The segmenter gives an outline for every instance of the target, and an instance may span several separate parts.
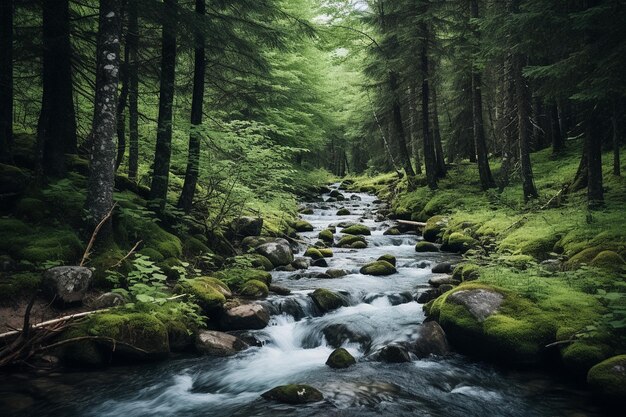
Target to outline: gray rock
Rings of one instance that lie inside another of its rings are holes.
[[[287,240],[283,239],[277,239],[276,241],[265,243],[256,247],[256,252],[266,257],[276,267],[290,264],[294,259],[292,250]]]
[[[430,278],[428,282],[431,286],[435,287],[439,287],[442,285],[448,284],[452,285],[460,283],[459,282],[455,280],[450,276],[443,276],[439,277],[436,277]]]
[[[371,338],[366,334],[353,331],[344,324],[331,324],[324,328],[322,332],[328,344],[334,348],[340,348],[345,342],[358,343],[365,349],[368,349],[371,344]]]
[[[294,266],[290,264],[291,265],[286,265],[280,266],[274,269],[277,271],[295,272],[297,270]]]
[[[291,264],[295,269],[302,270],[307,269],[310,267],[311,261],[309,258],[301,257],[297,257]]]
[[[122,305],[126,303],[126,300],[121,294],[112,292],[108,292],[103,294],[98,297],[91,303],[91,307],[95,309],[99,309],[113,307]]]
[[[231,224],[231,229],[236,235],[241,236],[258,236],[261,234],[263,223],[263,219],[259,217],[246,216],[242,216],[234,220]]]
[[[315,260],[314,260],[311,265],[313,266],[320,267],[324,267],[324,268],[328,267],[328,265],[327,261],[323,258]]]
[[[452,267],[451,263],[447,262],[442,262],[444,263],[439,263],[435,265],[432,269],[433,274],[434,273],[451,273],[452,271]]]
[[[270,285],[269,287],[269,291],[279,295],[287,295],[291,294],[291,290],[285,287],[280,286],[276,285]]]
[[[318,390],[308,385],[300,385],[292,384],[290,385],[285,385],[276,387],[262,394],[261,397],[267,400],[277,401],[276,402],[296,405],[297,404],[304,404],[314,402],[323,401],[323,394]]]
[[[541,262],[540,265],[542,268],[549,272],[557,272],[563,269],[563,264],[560,260],[556,259],[549,259]]]
[[[209,355],[218,356],[231,356],[248,347],[248,345],[240,339],[232,335],[223,332],[215,331],[201,330],[196,337],[195,346],[198,352]]]
[[[480,322],[484,321],[488,317],[496,312],[501,305],[504,299],[503,295],[494,291],[491,291],[483,289],[476,289],[472,290],[465,290],[457,291],[447,297],[447,302],[450,302],[464,306],[472,316]]]
[[[419,294],[416,300],[418,303],[423,304],[427,303],[432,300],[436,299],[440,294],[441,296],[441,291],[438,287],[437,289],[429,289]]]
[[[268,312],[262,305],[256,304],[245,304],[225,310],[220,321],[221,327],[225,330],[238,330],[261,329],[267,326],[270,316]]]
[[[353,201],[362,201],[362,198],[359,196],[355,194],[354,194],[350,196],[350,200]]]
[[[92,272],[89,268],[77,266],[61,266],[52,268],[46,271],[44,275],[44,285],[50,295],[57,302],[61,304],[68,304],[82,301],[86,292],[90,287],[92,280]]]
[[[450,353],[449,345],[445,334],[443,330],[437,322],[432,321],[424,323],[418,327],[415,342],[412,347],[412,352],[419,358],[424,358],[433,355],[443,356]]]
[[[342,269],[330,268],[328,269],[327,269],[325,273],[331,278],[337,278],[342,277],[348,275],[348,272]]]
[[[397,344],[391,344],[384,347],[378,352],[377,356],[378,360],[385,362],[392,363],[398,363],[409,362],[411,361],[408,349],[404,346]]]

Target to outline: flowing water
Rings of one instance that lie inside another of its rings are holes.
[[[374,195],[346,193],[347,201],[331,203],[321,201],[307,203],[314,214],[301,216],[315,227],[314,231],[301,234],[304,240],[314,243],[320,230],[329,225],[347,221],[360,222],[372,229],[372,235],[367,237],[368,248],[359,250],[334,248],[334,256],[327,259],[329,267],[345,269],[349,275],[334,279],[311,278],[309,272],[324,272],[327,268],[313,267],[306,271],[290,272],[272,272],[273,283],[292,289],[290,296],[270,296],[264,303],[272,313],[270,326],[250,333],[263,344],[227,358],[201,357],[184,357],[158,364],[111,368],[102,372],[79,372],[46,376],[38,378],[13,376],[0,383],[0,396],[31,405],[23,415],[52,416],[273,416],[533,416],[596,416],[601,414],[591,404],[588,394],[565,381],[544,373],[504,370],[457,355],[418,360],[397,364],[374,361],[376,350],[392,342],[410,341],[425,317],[421,305],[414,301],[417,294],[427,288],[432,265],[444,260],[455,262],[453,254],[415,253],[416,235],[384,236],[383,232],[390,224],[375,215],[378,207]],[[326,401],[303,406],[293,406],[271,403],[259,398],[260,394],[276,386],[289,383],[304,383],[317,387],[324,395]],[[333,349],[326,340],[325,329],[342,324],[355,336],[343,345],[357,360],[357,364],[345,370],[332,370],[324,364]],[[343,293],[350,305],[323,315],[318,311],[307,294],[319,287]],[[357,271],[361,266],[385,253],[396,255],[398,273],[385,277],[364,276]],[[335,216],[338,207],[348,207],[352,214],[348,216]]]

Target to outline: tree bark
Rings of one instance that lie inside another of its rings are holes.
[[[117,152],[115,169],[118,170],[123,160],[126,147],[126,125],[125,112],[127,104],[129,89],[129,50],[127,41],[128,39],[128,31],[126,37],[126,41],[124,47],[124,60],[120,67],[120,74],[121,88],[117,108]],[[127,6],[127,0],[123,0],[121,22],[124,22],[124,13]]]
[[[420,67],[422,79],[422,97],[421,114],[422,132],[424,148],[424,159],[427,183],[430,189],[437,189],[437,164],[434,141],[430,133],[429,124],[429,70],[428,47],[428,28],[426,23],[421,23],[421,28],[423,39],[420,54]]]
[[[399,87],[397,78],[398,74],[393,71],[389,71],[389,83],[392,96],[392,124],[399,157],[405,173],[409,179],[415,176],[415,173],[412,166],[406,142],[406,137],[403,125],[399,95],[400,95]]]
[[[131,180],[137,181],[138,169],[138,157],[139,148],[138,125],[138,62],[139,32],[137,2],[133,0],[128,2],[128,29],[126,43],[125,47],[128,49],[129,58],[128,67],[129,87],[128,91],[129,95],[129,150],[128,175]]]
[[[552,151],[552,155],[556,156],[563,152],[565,147],[565,143],[563,134],[561,130],[561,125],[559,121],[559,113],[557,103],[553,103],[550,105],[551,131]]]
[[[422,173],[422,166],[419,147],[419,141],[417,131],[417,122],[416,89],[412,81],[412,83],[408,90],[409,117],[410,139],[411,143],[411,147],[413,151],[413,157],[415,161],[416,174],[421,175]]]
[[[159,213],[164,213],[167,197],[171,154],[172,124],[172,110],[175,86],[176,42],[176,30],[177,0],[164,0],[164,8],[162,36],[162,55],[160,85],[158,125],[150,197],[156,204],[156,208]]]
[[[92,146],[90,160],[90,171],[86,204],[89,215],[89,226],[94,229],[109,212],[113,204],[113,195],[115,171],[116,146],[115,140],[117,108],[117,92],[119,77],[120,57],[121,11],[120,0],[100,0],[98,40],[97,46],[96,89],[94,108]],[[101,242],[111,236],[111,221],[107,221],[100,230],[98,238]]]
[[[517,119],[515,99],[515,84],[512,78],[513,71],[512,64],[512,57],[509,53],[505,59],[503,65],[503,70],[502,87],[503,91],[502,128],[501,133],[503,138],[502,153],[502,163],[500,172],[499,189],[502,190],[509,185],[511,171],[516,160],[518,136],[517,131]]]
[[[0,3],[0,161],[7,162],[12,161],[13,125],[13,22],[14,0],[5,0]]]
[[[433,82],[431,86],[432,106],[432,113],[433,135],[434,142],[436,155],[437,175],[438,178],[443,178],[446,174],[446,168],[442,143],[440,132],[439,116],[438,111],[437,95],[437,91],[436,87]]]
[[[41,151],[41,163],[44,174],[52,176],[62,176],[65,172],[64,153],[75,153],[77,149],[76,123],[73,96],[72,73],[71,61],[72,55],[70,37],[69,0],[42,1],[43,17],[43,91],[41,112],[38,124],[38,138]]]
[[[178,203],[178,207],[182,209],[185,213],[189,213],[191,210],[199,173],[200,152],[202,113],[205,83],[205,74],[206,66],[205,49],[204,45],[205,41],[204,36],[201,29],[195,33],[194,68],[194,75],[192,101],[191,116],[191,127],[189,138],[188,160],[183,188]],[[205,0],[196,0],[195,11],[199,16],[204,16],[205,12]]]
[[[619,120],[620,114],[619,109],[619,105],[616,103],[613,108],[612,123],[612,135],[613,157],[613,175],[617,176],[621,176],[620,151],[620,140]]]
[[[478,165],[479,175],[482,189],[485,190],[496,187],[492,176],[488,161],[488,152],[485,135],[483,119],[481,73],[473,64],[471,78],[472,105],[474,142]],[[471,18],[475,19],[479,18],[478,4],[477,0],[470,0],[470,14]],[[476,29],[477,36],[479,35]]]
[[[522,56],[516,55],[514,59],[514,75],[517,99],[519,140],[519,150],[523,191],[525,202],[531,198],[537,198],[538,194],[534,184],[530,155],[530,131],[531,133],[530,119],[528,89],[524,78],[522,74]]]
[[[587,189],[588,205],[591,209],[602,205],[604,200],[603,195],[602,156],[601,140],[596,134],[597,128],[597,117],[595,110],[591,110],[585,124],[585,148],[587,156]]]

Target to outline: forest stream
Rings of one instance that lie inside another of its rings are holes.
[[[589,394],[570,382],[544,372],[505,370],[455,354],[401,363],[385,363],[374,359],[382,346],[414,340],[416,331],[425,318],[422,306],[415,301],[418,294],[427,288],[432,266],[443,261],[456,262],[458,255],[439,253],[415,253],[414,245],[421,238],[416,234],[382,235],[392,222],[376,216],[379,205],[374,195],[360,193],[346,193],[347,202],[327,203],[322,200],[305,203],[314,213],[301,216],[314,226],[314,230],[300,234],[303,240],[314,244],[321,229],[343,222],[361,222],[372,230],[371,236],[365,236],[369,247],[360,250],[335,248],[333,257],[326,259],[329,267],[347,270],[349,275],[333,279],[313,278],[311,273],[324,272],[326,268],[312,267],[305,271],[272,271],[273,283],[290,289],[292,294],[285,296],[272,295],[264,301],[272,316],[269,326],[249,333],[262,344],[229,357],[185,356],[157,364],[114,367],[97,373],[75,372],[36,377],[20,375],[7,376],[0,384],[0,395],[13,401],[32,403],[27,414],[41,416],[288,416],[376,416],[383,415],[406,416],[595,416],[601,414],[591,403]],[[272,403],[260,398],[261,394],[278,385],[291,383],[309,384],[323,392],[324,401],[296,406]],[[344,325],[353,337],[343,345],[358,361],[348,369],[332,369],[325,364],[333,348],[324,335],[332,325]],[[316,288],[326,288],[343,294],[348,305],[325,314],[319,311],[308,294]],[[384,277],[361,275],[360,267],[384,254],[393,254],[397,259],[397,273]],[[336,216],[338,207],[349,207],[350,215]]]

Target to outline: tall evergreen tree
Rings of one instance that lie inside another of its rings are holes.
[[[5,0],[0,3],[0,161],[10,161],[11,157],[13,137],[13,24],[14,0]]]
[[[125,47],[128,51],[128,63],[126,69],[128,72],[128,101],[129,123],[129,148],[128,175],[130,179],[136,181],[138,173],[139,153],[139,127],[138,104],[139,82],[139,59],[138,55],[139,43],[139,28],[137,2],[132,0],[128,2],[128,26]]]

